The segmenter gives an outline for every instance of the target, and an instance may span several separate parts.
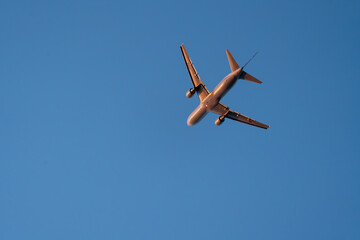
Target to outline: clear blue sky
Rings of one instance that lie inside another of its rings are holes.
[[[127,239],[131,240],[234,239],[360,239],[360,153],[359,149],[360,35],[360,1],[138,1],[8,1],[1,4],[0,13],[0,240],[45,239]],[[184,96],[191,84],[179,47],[183,42],[202,79],[210,90],[230,71],[225,52],[227,47],[241,66],[256,50],[261,52],[247,67],[248,72],[263,81],[262,85],[240,81],[222,101],[231,108],[271,126],[267,131],[228,120],[220,128],[214,125],[216,115],[210,114],[197,125],[188,128],[186,119],[198,103],[198,98],[188,99]]]

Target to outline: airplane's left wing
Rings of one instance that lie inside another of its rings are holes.
[[[184,44],[183,43],[180,47],[186,66],[195,89],[198,94],[199,98],[201,101],[209,95],[209,91],[208,90],[200,78],[200,77],[197,72],[184,46]]]
[[[267,125],[250,118],[234,111],[231,111],[228,107],[221,103],[218,103],[214,108],[210,110],[212,112],[233,120],[241,122],[258,127],[266,129],[270,127]]]

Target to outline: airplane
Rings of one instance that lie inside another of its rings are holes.
[[[186,94],[186,97],[191,98],[196,92],[199,98],[200,103],[196,109],[190,114],[187,120],[187,124],[191,126],[199,122],[208,112],[212,112],[221,116],[215,120],[215,125],[220,126],[224,121],[227,118],[268,130],[269,126],[234,111],[232,111],[225,105],[220,102],[221,98],[232,88],[239,78],[240,79],[256,83],[261,84],[262,82],[244,71],[244,67],[249,63],[256,54],[242,67],[239,67],[229,50],[226,51],[231,70],[231,73],[226,76],[210,93],[200,78],[185,48],[184,43],[180,47],[185,63],[193,85],[193,88],[189,89]]]

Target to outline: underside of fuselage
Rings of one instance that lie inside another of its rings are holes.
[[[200,103],[196,109],[190,114],[187,120],[187,124],[190,126],[194,125],[195,124],[201,120],[208,112],[207,107],[202,103]]]
[[[215,88],[199,105],[189,116],[187,122],[188,125],[191,126],[195,124],[201,120],[208,112],[218,104],[223,96],[233,87],[238,77],[241,70],[240,68],[239,70],[231,73],[224,78]]]

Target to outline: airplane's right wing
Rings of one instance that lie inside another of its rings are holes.
[[[209,91],[208,90],[200,78],[193,64],[192,63],[190,58],[184,46],[184,44],[183,43],[180,47],[188,71],[194,87],[196,91],[198,94],[199,99],[202,101],[205,97],[209,95]]]
[[[231,111],[228,107],[221,103],[218,103],[214,108],[210,110],[212,112],[226,117],[227,118],[237,121],[241,122],[258,127],[266,129],[270,127],[267,125],[250,118],[239,113],[234,111]]]

